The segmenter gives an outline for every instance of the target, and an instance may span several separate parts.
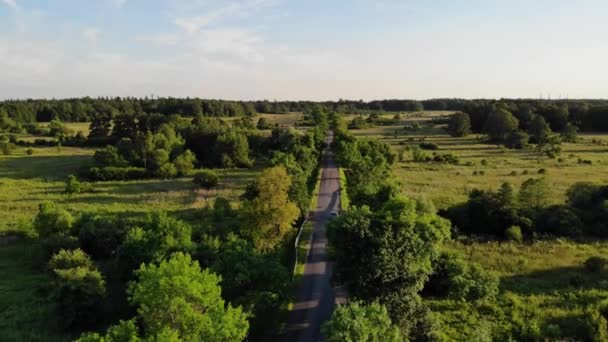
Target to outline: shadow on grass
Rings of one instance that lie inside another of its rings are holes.
[[[522,274],[515,275],[501,278],[501,289],[525,295],[537,295],[564,291],[568,292],[576,290],[607,289],[605,283],[608,279],[605,275],[587,272],[581,267],[562,267]]]
[[[91,160],[91,156],[81,155],[67,155],[65,156],[35,156],[13,157],[4,158],[0,159],[0,177],[16,179],[20,179],[41,178],[49,180],[64,180],[69,174],[76,173],[80,167]]]

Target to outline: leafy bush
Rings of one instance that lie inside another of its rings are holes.
[[[588,272],[595,273],[599,273],[603,271],[605,271],[604,270],[608,264],[608,258],[600,256],[592,256],[587,259],[584,263],[585,268]]]
[[[523,239],[523,237],[521,229],[519,226],[512,226],[506,229],[505,232],[505,236],[508,240],[512,241],[521,242]]]
[[[34,221],[34,227],[40,238],[48,238],[56,236],[65,236],[70,234],[74,219],[71,214],[64,209],[59,208],[53,202],[45,202],[39,205],[39,211]]]
[[[95,181],[108,181],[117,180],[121,181],[145,179],[152,178],[153,174],[149,172],[144,168],[134,167],[92,167],[85,174],[86,178]]]
[[[397,326],[393,325],[391,320],[385,307],[376,302],[366,305],[359,302],[354,302],[344,306],[337,307],[332,316],[322,327],[322,331],[326,341],[331,342],[354,341],[368,342],[379,341],[396,342],[406,340]]]
[[[173,163],[175,166],[178,175],[185,175],[192,171],[196,162],[196,158],[194,154],[190,150],[186,150],[181,154],[177,157],[175,159]]]
[[[70,251],[62,250],[52,257],[49,263],[49,267],[53,273],[53,280],[52,284],[53,296],[58,302],[58,313],[61,318],[62,324],[67,327],[87,325],[96,321],[98,317],[98,311],[103,301],[106,290],[103,277],[94,264],[90,257],[81,250]]]
[[[193,182],[197,186],[208,190],[215,187],[219,184],[219,176],[215,171],[211,170],[201,170],[194,175]]]
[[[437,144],[433,143],[420,143],[419,146],[421,149],[428,150],[438,150],[439,148],[439,146]]]
[[[490,299],[494,298],[498,291],[499,279],[495,274],[486,271],[479,265],[474,263],[468,264],[461,255],[454,253],[443,253],[434,264],[433,271],[425,286],[425,292],[438,297],[446,297],[459,300],[476,301]]]
[[[74,226],[74,230],[76,231],[81,248],[87,253],[98,259],[105,259],[113,256],[115,252],[124,239],[126,233],[127,227],[125,222],[115,217],[106,217],[98,215],[94,213],[86,213],[81,216]]]

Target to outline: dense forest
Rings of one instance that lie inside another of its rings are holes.
[[[20,130],[22,124],[36,122],[48,122],[55,120],[66,122],[84,122],[96,119],[121,115],[160,114],[165,116],[176,115],[192,117],[198,115],[221,117],[253,116],[258,113],[310,112],[314,108],[319,107],[327,112],[356,113],[385,112],[399,112],[429,110],[463,111],[471,116],[474,131],[478,130],[486,117],[498,107],[507,109],[519,119],[525,121],[533,114],[540,114],[548,121],[553,129],[557,130],[566,123],[570,122],[584,131],[608,131],[608,100],[554,100],[508,99],[492,100],[436,99],[419,101],[411,100],[397,100],[357,101],[345,100],[320,102],[302,101],[235,101],[165,98],[120,98],[87,98],[56,100],[8,100],[0,103],[0,129]]]

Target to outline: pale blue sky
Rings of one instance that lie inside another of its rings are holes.
[[[608,1],[596,0],[328,0],[0,0],[0,98],[99,96],[143,96],[147,95],[236,99],[358,99],[460,97],[468,98],[533,97],[543,96],[579,98],[608,98]]]

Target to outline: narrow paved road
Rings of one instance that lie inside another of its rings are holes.
[[[314,226],[313,235],[300,285],[297,292],[295,305],[288,318],[287,330],[284,340],[292,342],[297,341],[317,341],[321,340],[320,326],[331,316],[335,303],[335,293],[331,286],[332,264],[328,260],[326,252],[327,241],[326,232],[326,225],[331,216],[332,211],[338,211],[340,207],[339,188],[339,175],[333,152],[328,148],[323,152],[322,163],[322,169],[318,202],[316,210],[312,212],[310,218]],[[329,132],[327,140],[329,146],[333,140],[333,132]]]

